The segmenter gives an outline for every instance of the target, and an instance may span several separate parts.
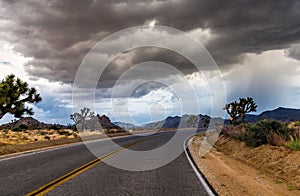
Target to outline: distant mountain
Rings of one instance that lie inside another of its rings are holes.
[[[279,107],[278,109],[262,112],[261,114],[257,115],[250,114],[246,115],[246,117],[245,121],[248,122],[256,122],[262,119],[271,119],[284,122],[287,122],[300,120],[300,109],[295,109]],[[187,122],[187,121],[190,116],[191,115],[184,115],[181,117],[177,116],[173,117],[170,117],[170,116],[163,120],[146,124],[143,125],[143,128],[149,129],[168,128],[188,127]],[[203,127],[207,126],[208,120],[212,120],[210,119],[212,118],[207,115],[201,115],[201,114],[197,116],[199,116],[199,120],[198,127]],[[230,124],[229,120],[225,118],[224,123],[225,124]],[[218,121],[223,120],[220,118],[213,118]]]
[[[186,114],[181,117],[177,116],[172,117],[170,116],[165,119],[161,121],[154,122],[146,124],[145,123],[142,127],[147,129],[151,129],[168,128],[177,128],[179,127],[184,128],[188,127],[187,122],[190,116]],[[203,127],[207,126],[208,122],[211,118],[209,116],[199,114],[201,115],[198,115],[199,118],[198,127]]]
[[[66,126],[57,124],[49,124],[41,122],[31,117],[24,117],[17,120],[15,120],[9,123],[4,124],[0,126],[1,129],[11,129],[16,127],[20,127],[22,125],[23,127],[27,127],[29,129],[49,129],[55,126],[57,127],[66,128]]]
[[[138,127],[135,125],[130,123],[120,122],[111,122],[114,124],[122,128],[127,130],[128,129],[132,129]]]
[[[262,119],[271,119],[280,121],[284,122],[288,122],[293,121],[300,120],[300,109],[296,109],[279,107],[278,109],[262,112],[261,114],[257,115],[250,115],[252,114],[246,115],[246,122],[255,122]]]
[[[144,124],[140,127],[147,129],[152,129],[161,128],[164,124],[165,120],[160,121],[154,122],[153,122],[145,124]]]

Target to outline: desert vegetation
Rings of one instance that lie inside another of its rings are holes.
[[[284,146],[296,150],[300,150],[300,145],[299,141],[300,135],[300,125],[299,121],[295,122],[281,122],[274,120],[268,119],[264,119],[259,121],[255,123],[245,123],[245,114],[251,112],[256,111],[257,106],[252,97],[246,98],[240,98],[239,102],[235,101],[228,104],[224,108],[230,116],[231,126],[224,126],[221,132],[222,135],[238,140],[245,142],[246,145],[252,147],[257,147],[262,145],[267,144],[274,146]]]
[[[2,145],[21,144],[26,144],[31,142],[44,141],[54,140],[70,138],[74,138],[78,137],[78,134],[72,130],[63,130],[65,129],[59,130],[52,130],[54,129],[46,130],[27,130],[17,131],[13,130],[2,130],[0,133],[0,142]]]
[[[120,127],[112,123],[108,117],[104,115],[100,116],[99,114],[95,115],[96,114],[89,109],[90,108],[85,107],[81,109],[80,108],[80,112],[76,112],[70,115],[70,119],[74,121],[75,125],[75,130],[79,132],[99,132],[107,134],[121,133],[125,131]]]
[[[245,98],[239,98],[239,101],[234,101],[228,104],[226,104],[224,108],[230,116],[230,123],[234,125],[240,124],[245,122],[246,114],[251,112],[255,112],[257,107],[257,106],[252,97],[249,97]]]
[[[230,117],[230,124],[224,125],[221,131],[220,136],[210,151],[204,156],[200,156],[199,150],[206,133],[199,133],[193,139],[189,148],[193,157],[199,168],[204,175],[219,195],[299,195],[300,188],[299,167],[300,161],[299,157],[300,149],[300,121],[288,122],[284,122],[263,118],[257,121],[247,122],[247,118],[246,114],[256,110],[257,106],[252,98],[240,98],[239,101],[234,101],[226,105],[224,108],[228,113]]]
[[[250,123],[234,126],[232,125],[228,126],[224,126],[221,132],[221,136],[222,135],[245,142],[246,145],[252,147],[257,147],[262,145],[267,144],[274,146],[284,146],[296,150],[300,150],[300,145],[299,141],[300,133],[300,126],[292,122],[288,123],[265,119],[255,123]]]
[[[82,128],[78,130],[83,131],[84,131],[86,127],[85,124],[86,126],[86,121],[89,119],[93,119],[95,115],[94,116],[94,112],[91,112],[89,108],[84,107],[84,108],[80,110],[80,113],[76,112],[75,113],[70,115],[70,119],[73,120],[77,128],[78,127],[80,123],[81,127]]]
[[[13,75],[8,75],[7,77],[0,82],[0,120],[5,114],[9,113],[13,115],[17,118],[23,117],[21,116],[25,114],[32,115],[34,113],[31,108],[25,106],[25,103],[37,103],[41,101],[42,99],[35,88],[29,88],[28,83],[21,80],[21,79],[17,78]]]
[[[187,122],[187,126],[189,126],[190,128],[190,126],[194,128],[196,126],[198,126],[199,117],[196,115],[192,115],[188,118]]]

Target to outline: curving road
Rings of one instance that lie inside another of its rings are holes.
[[[181,153],[178,157],[169,163],[159,168],[146,171],[129,171],[116,168],[106,163],[110,161],[116,161],[120,163],[133,160],[126,160],[127,156],[125,151],[120,146],[124,146],[128,149],[141,152],[151,150],[163,145],[171,139],[175,132],[172,131],[168,132],[158,133],[148,136],[126,136],[113,139],[118,146],[112,145],[109,140],[105,139],[97,140],[88,142],[88,147],[102,159],[98,159],[83,143],[75,144],[48,150],[37,151],[33,153],[19,155],[14,157],[4,158],[0,159],[0,195],[34,195],[38,194],[55,195],[207,195],[207,194],[188,161],[185,154]],[[158,153],[155,157],[143,158],[146,169],[147,165],[163,158],[164,154]],[[192,134],[188,132],[181,131],[180,139],[177,143],[175,148],[182,148],[183,141],[188,136]],[[174,149],[166,149],[165,156],[170,152]]]

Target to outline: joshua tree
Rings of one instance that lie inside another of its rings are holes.
[[[94,112],[90,112],[90,109],[85,107],[79,111],[81,112],[79,113],[75,113],[70,115],[70,118],[74,121],[75,125],[77,125],[81,123],[82,129],[83,132],[85,128],[85,122],[87,118],[90,118],[94,116]]]
[[[224,109],[225,109],[230,116],[230,120],[231,124],[235,124],[234,125],[238,124],[237,119],[241,118],[240,117],[240,112],[239,114],[240,109],[238,108],[240,108],[239,103],[238,104],[235,100],[234,102],[232,102],[228,104],[226,104]]]
[[[204,123],[204,127],[207,128],[208,128],[210,121],[210,119],[208,118],[203,117],[202,120]]]
[[[37,103],[41,101],[42,99],[35,88],[29,88],[27,82],[25,82],[11,74],[12,75],[9,75],[4,79],[0,82],[0,120],[5,114],[9,113],[14,115],[14,117],[18,118],[22,117],[23,114],[33,115],[34,113],[31,108],[27,107],[25,107],[25,103]]]
[[[230,122],[235,125],[241,123],[238,121],[241,117],[241,122],[244,123],[245,119],[247,113],[254,112],[256,111],[257,106],[253,99],[254,98],[248,97],[246,98],[241,98],[240,97],[239,102],[235,101],[225,105],[224,109],[225,109],[230,116]]]
[[[240,101],[240,112],[239,110],[240,114],[242,123],[244,123],[246,115],[246,113],[255,112],[257,107],[256,103],[254,102],[253,98],[249,97],[248,96],[245,100],[245,98],[241,98],[239,99]]]
[[[192,115],[188,118],[187,123],[187,125],[190,126],[195,127],[195,125],[198,125],[198,116],[196,115]]]

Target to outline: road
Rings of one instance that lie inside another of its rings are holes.
[[[78,144],[60,148],[43,151],[36,153],[32,153],[14,157],[0,159],[0,167],[1,171],[0,182],[0,195],[24,195],[28,194],[65,195],[208,195],[196,175],[183,151],[179,156],[169,163],[155,169],[144,171],[130,171],[117,168],[108,163],[116,161],[125,165],[129,162],[134,161],[130,164],[140,161],[138,160],[130,160],[124,149],[111,144],[107,139],[88,141],[88,148],[83,144]],[[163,145],[173,137],[175,132],[170,132],[158,133],[148,136],[130,136],[113,139],[114,142],[120,146],[125,146],[129,150],[142,152],[151,150]],[[158,153],[153,157],[146,158],[141,156],[141,160],[144,160],[145,168],[157,160],[162,160],[165,154],[171,154],[172,149],[168,149],[163,153]],[[184,140],[190,133],[181,131],[180,139],[175,148],[183,148],[182,144]],[[97,157],[108,159],[107,162],[97,158]]]

